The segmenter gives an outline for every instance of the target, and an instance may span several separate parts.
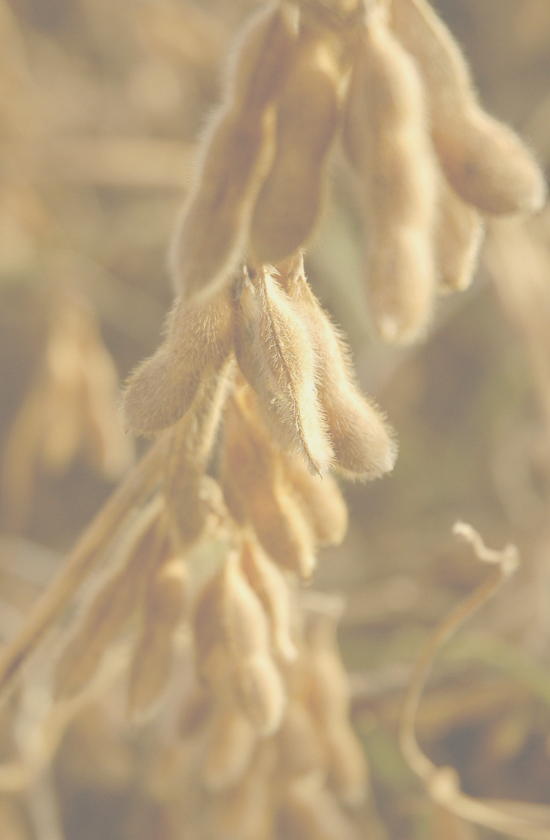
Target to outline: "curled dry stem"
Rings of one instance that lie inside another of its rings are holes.
[[[435,657],[442,646],[464,622],[493,597],[502,583],[516,571],[519,561],[516,546],[509,545],[499,552],[486,547],[480,535],[468,524],[457,521],[452,532],[470,543],[478,559],[494,565],[493,571],[472,594],[456,607],[444,620],[429,638],[414,668],[408,687],[401,715],[400,730],[400,743],[403,754],[412,770],[420,777],[433,800],[457,816],[493,830],[502,832],[522,840],[548,840],[548,829],[550,810],[540,806],[529,807],[526,803],[485,800],[467,796],[460,790],[460,781],[454,768],[448,766],[438,767],[427,757],[418,744],[415,731],[417,712],[427,679]]]

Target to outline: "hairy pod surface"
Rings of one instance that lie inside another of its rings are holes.
[[[312,293],[300,268],[295,273],[290,272],[283,278],[307,325],[311,343],[315,351],[317,387],[326,418],[331,442],[335,455],[335,465],[351,477],[373,479],[392,470],[395,461],[396,446],[390,430],[380,412],[363,397],[355,383],[348,351],[340,337]]]
[[[255,199],[272,161],[275,123],[275,101],[294,58],[297,39],[284,8],[268,5],[249,23],[242,39],[226,98],[203,144],[204,149],[195,188],[190,195],[173,241],[171,259],[176,289],[187,297],[202,293],[226,281],[240,259],[246,243],[250,216]]]
[[[153,356],[141,363],[129,377],[122,399],[122,410],[126,427],[139,434],[152,435],[175,424],[190,408],[205,377],[214,374],[223,368],[233,348],[233,330],[230,288],[224,288],[205,300],[188,302],[180,296],[176,301],[166,322],[166,339]]]
[[[270,622],[273,645],[277,656],[286,661],[296,660],[298,653],[291,635],[291,615],[290,596],[288,584],[281,570],[269,560],[258,545],[249,540],[244,541],[241,557],[241,565],[250,585],[262,603]]]
[[[195,542],[202,534],[211,505],[213,488],[211,483],[204,477],[214,443],[227,393],[230,362],[223,369],[207,378],[202,382],[192,407],[172,430],[170,447],[164,473],[163,492],[175,542],[180,551]]]
[[[367,261],[367,290],[372,319],[379,334],[387,342],[407,343],[414,340],[424,331],[431,316],[435,287],[435,271],[433,247],[433,231],[436,208],[436,161],[429,135],[421,80],[415,64],[379,16],[372,15],[365,32],[363,47],[358,53],[349,95],[346,132],[351,159],[361,176],[366,217]]]
[[[336,481],[328,474],[322,477],[311,475],[297,459],[283,458],[283,468],[286,481],[292,489],[312,526],[315,540],[318,545],[339,545],[343,540],[347,530],[348,522],[348,513],[346,504],[338,485]]]
[[[170,676],[173,655],[174,635],[183,618],[187,603],[188,573],[182,559],[174,559],[162,566],[149,583],[145,599],[143,621],[140,637],[133,654],[130,670],[128,686],[128,709],[131,720],[141,720],[152,712],[167,685]]]
[[[257,403],[263,421],[281,448],[290,454],[300,456],[313,472],[321,473],[328,468],[332,455],[315,383],[315,362],[307,329],[295,307],[276,280],[262,269],[252,282],[245,282],[236,310],[235,347],[239,367],[257,395]]]
[[[257,264],[276,264],[285,259],[310,240],[321,212],[326,163],[338,122],[342,73],[336,52],[337,44],[329,31],[306,24],[301,27],[297,47],[297,56],[281,92],[276,114],[275,160],[258,196],[252,218],[250,237],[252,255]]]
[[[442,174],[438,182],[438,213],[435,228],[434,242],[438,275],[438,289],[443,292],[462,291],[468,288],[472,281],[479,251],[483,239],[484,227],[482,217],[476,208],[464,201],[448,183]]]
[[[222,482],[228,508],[250,522],[264,550],[278,565],[295,572],[305,579],[309,579],[315,564],[313,535],[311,527],[294,500],[285,489],[281,473],[282,466],[279,458],[254,416],[246,409],[243,400],[229,400],[226,411],[224,458]]]
[[[546,194],[544,179],[530,152],[513,131],[484,112],[478,104],[467,64],[457,43],[445,25],[425,0],[395,0],[392,5],[392,23],[399,39],[416,60],[421,70],[428,92],[433,141],[445,173],[453,187],[467,201],[489,214],[500,214],[537,211],[542,207]]]

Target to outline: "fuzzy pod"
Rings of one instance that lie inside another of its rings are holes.
[[[291,610],[289,586],[281,570],[265,555],[260,546],[250,540],[244,540],[241,556],[241,565],[250,585],[260,600],[265,610],[269,620],[273,647],[278,657],[285,661],[292,661],[296,659],[298,653],[291,634]]]
[[[170,445],[164,473],[163,490],[175,544],[181,552],[198,539],[203,532],[211,505],[212,487],[206,479],[205,474],[215,440],[227,393],[231,362],[227,361],[223,369],[207,377],[201,384],[191,408],[172,430]]]
[[[320,545],[340,545],[344,538],[348,524],[348,513],[346,504],[337,482],[328,474],[321,477],[311,475],[297,459],[285,458],[283,462],[285,480],[292,489],[312,526],[315,542]]]
[[[315,776],[308,776],[293,782],[289,785],[278,815],[277,823],[279,834],[287,840],[358,840],[362,836],[358,829],[340,806],[330,791],[323,787]]]
[[[286,703],[286,697],[281,675],[270,656],[257,654],[242,661],[235,665],[234,674],[234,684],[241,707],[249,719],[259,736],[266,737],[277,731],[282,719]]]
[[[247,521],[252,525],[259,541],[266,553],[279,565],[297,573],[304,579],[310,579],[315,564],[313,535],[311,527],[293,498],[285,489],[282,481],[281,462],[253,413],[248,410],[243,400],[238,397],[228,402],[225,415],[225,434],[222,479],[225,500],[231,513],[243,523]]]
[[[315,362],[307,329],[295,307],[275,279],[262,269],[252,282],[245,282],[240,299],[236,305],[235,350],[239,367],[257,395],[257,405],[263,421],[279,446],[289,454],[301,457],[312,472],[322,473],[328,468],[333,454],[329,442],[315,382],[314,367]]]
[[[246,242],[250,217],[256,196],[269,169],[274,150],[275,102],[294,58],[297,39],[287,9],[269,4],[256,15],[247,26],[239,46],[234,69],[227,87],[225,101],[219,109],[203,142],[203,153],[195,185],[185,206],[173,240],[170,259],[177,291],[188,297],[202,294],[227,280],[241,258]]]
[[[438,211],[434,234],[434,243],[438,276],[438,288],[440,292],[462,291],[468,288],[472,281],[477,262],[479,250],[483,239],[484,227],[482,217],[475,207],[465,202],[448,183],[442,174],[438,184]]]
[[[164,564],[148,584],[145,600],[143,621],[140,638],[133,653],[128,684],[128,706],[129,716],[134,720],[142,720],[153,712],[167,685],[170,677],[173,658],[174,636],[183,618],[187,604],[188,573],[182,559],[174,559]]]
[[[537,211],[543,206],[546,194],[544,178],[530,151],[512,130],[483,111],[478,102],[466,61],[457,43],[445,25],[425,0],[394,0],[391,12],[393,28],[401,42],[418,63],[428,92],[432,137],[445,174],[456,191],[467,201],[486,213],[499,214]]]
[[[54,694],[57,699],[72,696],[84,689],[94,676],[107,648],[128,622],[141,602],[147,570],[155,560],[161,546],[156,526],[162,510],[162,500],[158,495],[136,518],[118,548],[117,570],[101,587],[84,613],[81,624],[76,633],[62,652],[55,668],[54,679]]]
[[[437,164],[429,134],[422,82],[414,62],[394,36],[380,16],[372,15],[364,35],[363,49],[357,54],[349,96],[346,133],[361,180],[366,219],[367,259],[366,271],[368,300],[374,326],[383,340],[392,343],[410,343],[424,332],[431,317],[436,283],[433,246],[433,233],[436,209]]]
[[[181,296],[177,299],[167,319],[165,330],[166,338],[154,355],[142,362],[129,377],[123,393],[121,404],[125,426],[137,434],[152,435],[175,424],[190,409],[205,378],[222,370],[233,348],[232,301],[230,288],[223,288],[205,300],[187,301]]]
[[[311,344],[316,356],[316,378],[320,401],[324,410],[331,442],[335,455],[335,465],[349,477],[374,479],[392,470],[398,452],[392,432],[380,411],[363,396],[356,385],[348,349],[311,291],[303,274],[303,267],[299,265],[297,270],[289,272],[283,277],[290,295],[299,307],[308,328]]]
[[[257,742],[256,732],[246,716],[233,703],[226,703],[218,709],[209,732],[209,737],[201,769],[201,777],[203,785],[210,791],[217,792],[233,787],[240,781],[250,764]]]
[[[275,265],[288,257],[311,239],[321,214],[327,161],[338,123],[343,72],[338,59],[336,40],[329,30],[306,25],[301,26],[297,47],[297,55],[281,92],[277,107],[276,120],[275,156],[269,173],[258,195],[252,218],[250,232],[250,245],[253,259],[258,265],[267,264]]]
[[[226,561],[223,574],[222,618],[226,643],[229,653],[236,662],[257,655],[268,656],[270,646],[268,621],[262,603],[251,587],[241,567],[236,553],[231,553]]]

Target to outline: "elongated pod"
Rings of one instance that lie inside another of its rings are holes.
[[[290,454],[300,456],[312,472],[323,473],[329,465],[332,453],[318,396],[314,372],[315,361],[307,329],[294,305],[276,280],[263,269],[249,282],[245,283],[240,300],[236,303],[235,351],[240,368],[257,395],[257,404],[263,421],[279,445]]]
[[[474,206],[465,202],[448,183],[441,172],[438,182],[438,211],[434,235],[434,242],[439,292],[464,291],[471,283],[475,269],[480,246],[482,242],[484,229],[482,216]]]
[[[320,400],[324,409],[331,442],[335,455],[335,464],[350,477],[372,479],[392,470],[395,461],[397,449],[392,433],[380,411],[361,394],[355,382],[348,351],[341,338],[311,291],[303,274],[303,269],[299,260],[295,270],[281,275],[282,279],[303,315],[316,356],[316,377]]]
[[[373,15],[365,32],[363,49],[358,52],[349,94],[346,124],[346,142],[352,162],[360,173],[366,216],[367,260],[367,290],[373,323],[384,341],[404,343],[414,340],[424,331],[431,315],[435,286],[435,272],[433,248],[433,230],[436,207],[436,160],[430,140],[421,79],[415,64],[380,17]]]
[[[140,364],[128,379],[122,399],[122,409],[125,425],[134,432],[147,435],[154,434],[176,423],[190,408],[205,377],[218,371],[224,366],[233,346],[232,304],[230,288],[223,288],[205,300],[187,301],[180,295],[166,321],[166,338],[154,355]]]
[[[260,186],[269,168],[273,152],[275,110],[274,103],[293,60],[296,40],[286,8],[269,5],[256,16],[248,26],[242,39],[224,103],[217,113],[207,136],[203,141],[203,154],[195,185],[186,204],[172,244],[171,261],[176,289],[186,296],[194,296],[225,282],[238,262],[246,243],[250,214]]]
[[[253,259],[259,264],[276,264],[289,256],[310,240],[321,212],[326,165],[330,148],[337,128],[343,74],[337,51],[337,42],[328,30],[306,24],[301,27],[297,48],[297,57],[283,87],[277,107],[276,120],[275,156],[269,173],[260,191],[252,217],[250,239]]]
[[[542,207],[546,193],[544,178],[530,152],[513,131],[484,112],[478,103],[467,64],[458,45],[447,28],[425,0],[395,0],[392,4],[392,24],[400,41],[416,60],[420,68],[428,91],[432,136],[437,152],[450,183],[463,198],[486,213],[499,214],[536,211]]]

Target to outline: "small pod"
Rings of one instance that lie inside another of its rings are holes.
[[[290,295],[299,307],[308,328],[311,343],[316,355],[316,376],[319,395],[325,414],[331,442],[335,455],[335,465],[349,477],[372,479],[392,470],[395,461],[397,449],[392,433],[380,411],[362,395],[355,383],[348,351],[336,330],[312,293],[303,274],[303,268],[299,266],[297,270],[282,276]]]
[[[223,288],[206,300],[188,302],[180,296],[176,301],[166,321],[166,338],[154,355],[141,363],[129,377],[122,398],[122,411],[126,427],[137,434],[152,435],[175,424],[190,408],[205,377],[222,370],[233,347],[233,334],[231,292],[230,288]]]
[[[342,86],[342,72],[336,52],[337,41],[328,30],[306,25],[301,26],[297,47],[297,56],[283,87],[277,107],[277,123],[274,161],[257,199],[251,223],[250,244],[253,258],[258,265],[267,264],[275,265],[288,257],[310,240],[321,212],[327,159],[338,124],[340,90]]]
[[[231,656],[237,662],[256,655],[269,655],[270,640],[267,617],[261,602],[249,584],[241,568],[236,553],[231,553],[225,563],[224,572],[222,607],[222,618],[226,643]]]
[[[222,480],[225,500],[231,513],[241,522],[250,521],[264,550],[279,565],[297,573],[304,579],[310,579],[315,563],[313,537],[311,527],[293,498],[285,489],[282,479],[280,459],[253,415],[247,409],[241,395],[227,402],[226,412],[224,452],[222,468]]]
[[[283,716],[286,703],[286,696],[281,676],[272,659],[268,656],[258,654],[240,662],[236,665],[234,673],[234,681],[236,692],[242,708],[259,736],[267,737],[273,734],[278,730]]]
[[[543,206],[546,194],[544,178],[530,152],[513,131],[484,112],[478,104],[467,64],[457,43],[445,25],[425,0],[393,0],[391,13],[393,27],[400,41],[416,60],[422,73],[428,94],[433,142],[446,175],[455,190],[467,201],[486,213],[499,214],[537,211]]]
[[[63,651],[54,671],[55,698],[69,697],[84,689],[94,676],[107,648],[128,622],[138,606],[144,594],[144,586],[149,567],[157,558],[161,546],[156,526],[163,507],[161,496],[156,496],[138,516],[119,546],[115,574],[104,583],[85,612],[79,629]]]
[[[262,269],[250,282],[246,281],[236,308],[235,347],[239,367],[257,395],[257,403],[262,419],[280,447],[290,454],[300,456],[312,472],[322,473],[328,468],[332,454],[318,397],[314,373],[314,358],[307,329],[295,307],[275,279]]]
[[[247,717],[232,703],[226,703],[218,709],[209,734],[209,738],[201,770],[201,776],[203,784],[209,791],[218,792],[235,786],[240,780],[250,764],[257,741],[257,735]]]
[[[263,552],[258,544],[249,540],[244,540],[241,557],[241,565],[250,585],[257,595],[265,609],[270,622],[273,645],[278,656],[285,661],[294,661],[298,654],[296,646],[292,640],[290,622],[290,596],[288,584],[282,572]]]
[[[434,241],[438,274],[438,291],[443,292],[462,291],[468,288],[472,281],[484,232],[482,217],[475,207],[464,202],[441,174],[438,181],[438,213],[435,226]]]
[[[225,282],[240,260],[246,241],[252,207],[272,159],[274,144],[275,112],[274,104],[294,57],[296,40],[288,10],[269,4],[247,26],[239,46],[235,67],[226,92],[226,101],[221,106],[203,143],[203,154],[195,187],[186,204],[172,244],[171,261],[176,289],[187,297],[198,295]]]
[[[353,72],[346,123],[347,145],[361,178],[367,225],[367,290],[372,319],[381,338],[387,342],[408,343],[423,333],[431,316],[435,287],[435,271],[433,247],[433,231],[436,207],[436,159],[430,140],[421,78],[413,61],[396,39],[380,16],[372,14],[365,32],[363,49],[358,53]]]
[[[187,569],[181,559],[175,559],[164,564],[149,583],[145,599],[145,607],[141,635],[133,654],[128,685],[128,708],[130,717],[135,721],[142,720],[152,713],[169,680],[173,656],[174,635],[183,618],[187,600]]]
[[[227,362],[223,369],[205,378],[189,411],[171,430],[170,446],[164,473],[163,490],[175,544],[180,552],[188,547],[202,535],[205,526],[213,489],[205,475],[221,417],[226,396],[231,362]]]
[[[311,475],[296,458],[282,458],[285,480],[292,489],[312,526],[316,543],[320,545],[340,545],[344,538],[348,523],[348,514],[346,504],[336,481],[328,474],[322,477]]]

